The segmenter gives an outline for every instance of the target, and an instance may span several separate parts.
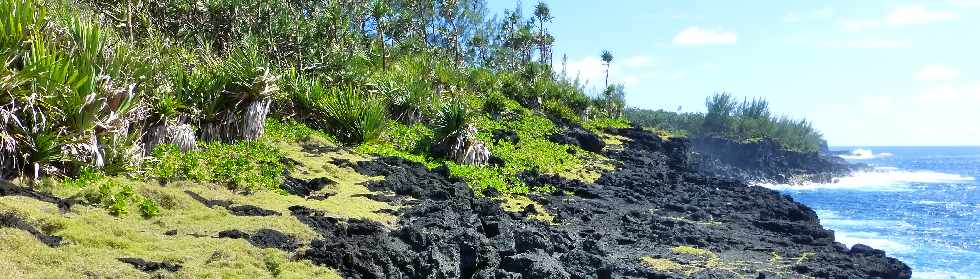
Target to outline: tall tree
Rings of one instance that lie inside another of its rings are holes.
[[[388,5],[382,0],[376,0],[373,4],[373,6],[371,10],[371,14],[375,22],[377,31],[377,38],[381,48],[382,70],[387,70],[387,51],[385,39],[385,22],[384,18],[390,13],[390,9]]]
[[[561,70],[562,81],[567,80],[567,64],[568,58],[567,53],[565,54],[563,54],[562,61],[562,72]]]
[[[604,50],[601,55],[601,58],[606,68],[605,75],[605,87],[608,88],[609,86],[609,75],[611,63],[614,59],[614,58],[611,52],[607,50]]]
[[[535,8],[534,15],[537,20],[539,26],[537,37],[539,52],[539,62],[551,65],[550,52],[550,46],[554,39],[551,35],[546,33],[545,23],[550,22],[553,18],[551,15],[550,8],[543,2],[539,2]]]

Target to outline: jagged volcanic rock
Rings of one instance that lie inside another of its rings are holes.
[[[522,219],[522,214],[507,214],[496,203],[475,196],[463,183],[449,180],[438,171],[431,172],[421,165],[396,158],[384,158],[355,164],[354,169],[366,175],[384,175],[387,179],[367,184],[372,190],[391,192],[412,197],[413,202],[399,210],[397,222],[392,228],[372,221],[339,219],[298,205],[290,209],[293,215],[321,235],[300,257],[338,269],[348,278],[766,278],[909,278],[912,272],[906,265],[875,250],[859,246],[849,250],[834,241],[834,233],[821,227],[814,211],[775,191],[747,185],[739,181],[708,176],[695,170],[688,161],[688,143],[682,140],[665,141],[653,135],[633,128],[614,131],[631,140],[622,150],[607,151],[606,155],[618,162],[617,170],[603,175],[595,184],[567,180],[554,176],[524,176],[530,184],[552,184],[558,189],[554,194],[530,196],[556,217],[554,224]],[[692,264],[704,256],[712,261],[709,268],[693,268],[683,272],[651,268],[640,259],[670,259],[678,264]],[[672,251],[686,247],[697,247],[699,255],[681,254]],[[774,255],[798,260],[781,262]]]
[[[691,145],[697,169],[709,175],[726,177],[746,181],[757,182],[790,183],[807,181],[826,182],[849,173],[853,170],[860,169],[867,166],[846,163],[844,159],[827,153],[815,152],[797,152],[784,149],[781,145],[769,139],[763,139],[752,142],[739,142],[728,139],[716,137],[703,137],[690,140]]]
[[[117,258],[121,262],[126,263],[131,265],[137,269],[142,270],[140,271],[151,273],[160,270],[165,270],[171,272],[175,272],[179,271],[182,267],[181,265],[167,262],[161,262],[147,261],[143,259],[137,258]]]

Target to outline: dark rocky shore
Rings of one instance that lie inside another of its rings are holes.
[[[762,139],[752,142],[741,142],[719,137],[705,137],[690,140],[692,164],[695,168],[709,176],[724,177],[748,182],[781,184],[809,182],[828,182],[837,177],[844,176],[855,170],[866,168],[868,166],[857,164],[850,164],[843,159],[829,152],[797,152],[784,149],[777,143],[769,139]]]
[[[609,131],[629,139],[621,148],[606,148],[604,154],[617,162],[616,171],[605,174],[594,184],[529,173],[523,177],[531,185],[555,185],[553,193],[530,196],[544,208],[529,206],[521,213],[508,213],[492,200],[496,193],[489,191],[476,198],[464,183],[447,179],[443,170],[430,171],[421,165],[392,157],[354,164],[354,169],[365,175],[383,175],[387,179],[369,183],[370,189],[387,193],[374,198],[402,205],[394,228],[371,221],[339,219],[299,205],[290,208],[291,214],[320,234],[298,257],[337,269],[347,278],[910,278],[910,267],[878,250],[860,244],[850,249],[834,241],[834,232],[823,228],[813,210],[773,190],[748,185],[738,179],[765,177],[777,181],[824,170],[846,171],[846,167],[830,164],[810,167],[806,156],[768,149],[771,143],[734,147],[730,143],[692,142],[683,139],[665,140],[636,128]],[[526,217],[544,209],[555,216],[553,224]],[[758,158],[747,163],[734,160],[741,156]],[[716,154],[714,158],[697,157],[707,152]]]

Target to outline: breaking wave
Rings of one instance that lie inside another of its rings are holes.
[[[883,153],[875,154],[872,150],[866,149],[856,149],[845,155],[839,155],[839,157],[850,160],[866,160],[878,158],[894,156],[892,153]]]
[[[929,171],[911,171],[901,170],[894,168],[877,168],[873,170],[856,172],[849,176],[834,179],[833,183],[809,183],[797,185],[779,184],[763,184],[757,185],[776,190],[805,190],[828,189],[841,189],[875,191],[902,191],[905,187],[913,183],[963,183],[975,181],[976,177],[965,176],[954,174]]]

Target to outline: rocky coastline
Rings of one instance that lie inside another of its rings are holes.
[[[703,137],[688,140],[691,148],[692,165],[701,172],[707,175],[730,178],[750,183],[795,184],[811,182],[829,182],[836,178],[847,175],[854,171],[866,169],[867,165],[849,163],[842,158],[828,151],[824,152],[802,152],[787,150],[771,139],[763,139],[747,142],[741,142],[719,137]]]
[[[299,257],[336,268],[347,278],[911,278],[911,268],[881,251],[860,244],[851,248],[834,241],[834,232],[821,227],[814,211],[777,192],[752,186],[731,177],[764,177],[778,181],[784,177],[828,170],[838,174],[847,168],[831,163],[807,167],[814,155],[775,151],[768,142],[739,149],[746,153],[725,152],[716,154],[719,161],[728,162],[736,155],[755,156],[768,151],[767,156],[739,166],[752,166],[744,175],[713,176],[704,170],[704,159],[697,159],[697,153],[734,147],[729,143],[713,148],[703,142],[676,139],[666,140],[640,129],[613,129],[608,132],[627,139],[621,148],[606,148],[604,154],[616,161],[617,170],[605,174],[595,183],[567,180],[557,176],[527,175],[524,179],[531,185],[557,185],[553,193],[530,196],[541,208],[531,205],[518,213],[505,212],[493,200],[495,193],[488,191],[478,198],[462,182],[449,180],[439,170],[429,171],[424,166],[393,157],[354,164],[354,169],[366,175],[383,175],[387,179],[369,184],[370,189],[390,194],[378,198],[401,205],[394,230],[367,220],[344,221],[304,207],[290,208],[294,216],[321,234]],[[540,211],[553,213],[554,221],[550,223],[528,218]],[[763,172],[764,167],[780,167]]]
[[[823,155],[792,153],[765,142],[742,145],[714,140],[667,139],[638,128],[608,129],[603,133],[621,140],[615,144],[604,144],[600,151],[615,167],[591,183],[546,174],[526,173],[519,175],[531,188],[530,203],[517,210],[505,210],[500,203],[504,196],[490,189],[476,194],[464,182],[450,178],[446,167],[430,169],[421,164],[390,156],[358,161],[336,158],[329,163],[369,177],[385,177],[363,183],[369,192],[357,195],[392,207],[377,210],[394,218],[389,222],[360,218],[344,218],[297,202],[277,210],[208,197],[184,190],[187,198],[211,210],[227,211],[231,216],[255,216],[259,218],[293,219],[313,233],[306,241],[273,228],[221,230],[217,235],[189,233],[183,228],[167,229],[162,238],[215,239],[238,240],[259,249],[271,249],[289,254],[289,261],[300,261],[335,271],[344,278],[720,278],[911,278],[911,268],[882,251],[861,244],[849,247],[835,241],[834,232],[821,227],[815,211],[776,191],[746,184],[761,179],[780,182],[789,177],[842,174],[852,167]],[[282,188],[298,199],[323,200],[323,194],[344,192],[331,180],[290,178]],[[53,249],[66,243],[20,215],[0,215],[0,227],[23,230]],[[181,270],[187,262],[121,257],[116,260],[160,279]],[[76,202],[8,184],[0,184],[0,196],[27,197],[66,211]],[[595,147],[597,136],[579,128],[570,128],[564,141]],[[307,146],[309,154],[336,154],[338,148]]]

